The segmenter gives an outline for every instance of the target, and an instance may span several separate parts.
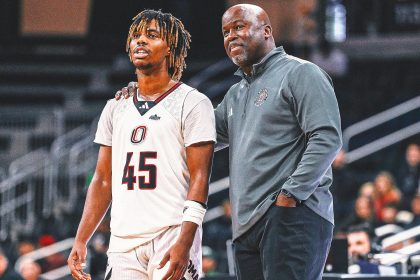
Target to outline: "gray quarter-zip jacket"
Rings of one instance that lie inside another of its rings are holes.
[[[229,146],[230,170],[230,197],[232,209],[233,239],[238,238],[255,224],[275,201],[280,189],[285,189],[320,216],[334,224],[332,195],[329,190],[332,180],[331,164],[342,145],[339,110],[330,77],[321,69],[314,64],[286,54],[282,47],[273,50],[257,64],[253,65],[252,76],[247,76],[239,69],[235,74],[242,77],[241,81],[231,87],[215,111],[217,134],[217,150]]]

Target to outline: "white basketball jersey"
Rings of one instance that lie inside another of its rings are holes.
[[[189,173],[186,162],[186,147],[192,144],[205,141],[215,141],[216,137],[213,107],[209,99],[198,91],[182,83],[178,83],[163,95],[153,102],[140,101],[137,96],[127,99],[118,101],[114,99],[108,101],[101,115],[96,135],[94,142],[112,147],[112,195],[110,252],[125,252],[144,243],[149,241],[160,234],[170,226],[181,224],[183,207],[187,195],[189,184]]]

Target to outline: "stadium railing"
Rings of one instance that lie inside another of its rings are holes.
[[[350,140],[357,135],[379,126],[396,118],[420,108],[420,96],[418,96],[384,111],[374,115],[362,121],[356,123],[346,128],[343,132],[343,148],[347,151],[346,158],[347,164],[363,158],[403,140],[420,133],[420,115],[417,114],[417,120],[412,124],[371,142],[352,150],[349,150]]]
[[[18,233],[30,233],[33,229],[37,217],[48,217],[53,214],[62,211],[72,211],[80,191],[85,185],[88,170],[93,169],[94,165],[92,161],[95,146],[85,144],[89,139],[90,128],[79,127],[56,139],[50,152],[45,149],[39,149],[17,159],[10,164],[8,177],[0,183],[0,197],[1,201],[0,210],[0,239],[5,241],[8,237],[12,242],[16,240]],[[84,164],[80,163],[80,158],[84,158]]]
[[[37,190],[43,186],[43,181],[39,179],[45,177],[49,163],[49,154],[44,150],[37,150],[14,162],[10,167],[10,176],[0,183],[0,195],[1,199],[0,212],[0,239],[4,240],[9,237],[12,239],[16,238],[17,232],[30,232],[33,228],[35,221],[35,215],[37,211],[37,197],[41,201],[45,201],[45,198],[49,196],[51,190],[47,189],[44,193],[45,197],[39,197]]]
[[[412,238],[416,237],[420,235],[420,226],[417,226],[398,233],[382,240],[381,245],[383,249],[386,249],[392,246],[402,242],[405,242]]]
[[[52,162],[51,171],[47,181],[50,188],[54,190],[54,198],[61,202],[57,207],[62,207],[61,211],[71,212],[75,207],[79,192],[84,190],[85,182],[78,182],[79,176],[84,176],[88,174],[88,170],[91,170],[94,166],[91,161],[87,161],[90,163],[89,168],[80,172],[80,167],[85,167],[86,164],[78,161],[79,156],[85,152],[89,153],[90,158],[95,157],[92,155],[94,152],[94,147],[92,144],[92,136],[89,129],[84,126],[81,126],[56,139],[51,148],[51,156]],[[91,142],[87,150],[85,149],[79,150],[81,146],[85,148],[87,140]]]

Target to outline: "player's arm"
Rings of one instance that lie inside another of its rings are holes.
[[[68,265],[71,271],[72,276],[76,279],[90,279],[89,276],[82,271],[82,263],[84,265],[87,251],[86,247],[89,240],[106,213],[110,205],[112,196],[111,194],[112,176],[111,170],[112,154],[112,148],[108,146],[101,146],[99,150],[96,169],[92,180],[89,186],[82,216],[77,232],[74,244],[68,260]]]
[[[190,180],[189,191],[186,200],[205,205],[207,203],[208,191],[208,185],[214,149],[214,142],[210,142],[202,142],[190,145],[186,148],[187,158],[187,164],[190,174]],[[182,224],[180,236],[174,245],[165,255],[160,265],[160,268],[164,266],[169,259],[170,263],[170,266],[166,274],[162,279],[181,279],[186,271],[189,259],[189,252],[193,242],[198,225],[196,223],[189,221],[184,221]]]
[[[217,142],[215,148],[216,151],[218,151],[225,148],[229,146],[229,137],[228,120],[227,122],[228,116],[228,111],[227,107],[229,92],[225,95],[225,96],[220,104],[214,109],[216,125],[217,138]]]

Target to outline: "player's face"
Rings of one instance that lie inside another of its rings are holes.
[[[255,15],[250,11],[244,10],[239,7],[233,7],[224,14],[222,18],[222,32],[224,39],[224,46],[227,54],[232,61],[241,68],[249,67],[258,62],[264,54],[260,53],[262,44],[264,41],[264,27],[260,25],[260,22]]]
[[[141,71],[150,71],[154,69],[160,69],[165,68],[167,71],[167,66],[166,61],[170,50],[165,39],[161,37],[160,32],[160,28],[154,19],[150,24],[141,30],[134,32],[130,42],[130,56],[135,67]]]

